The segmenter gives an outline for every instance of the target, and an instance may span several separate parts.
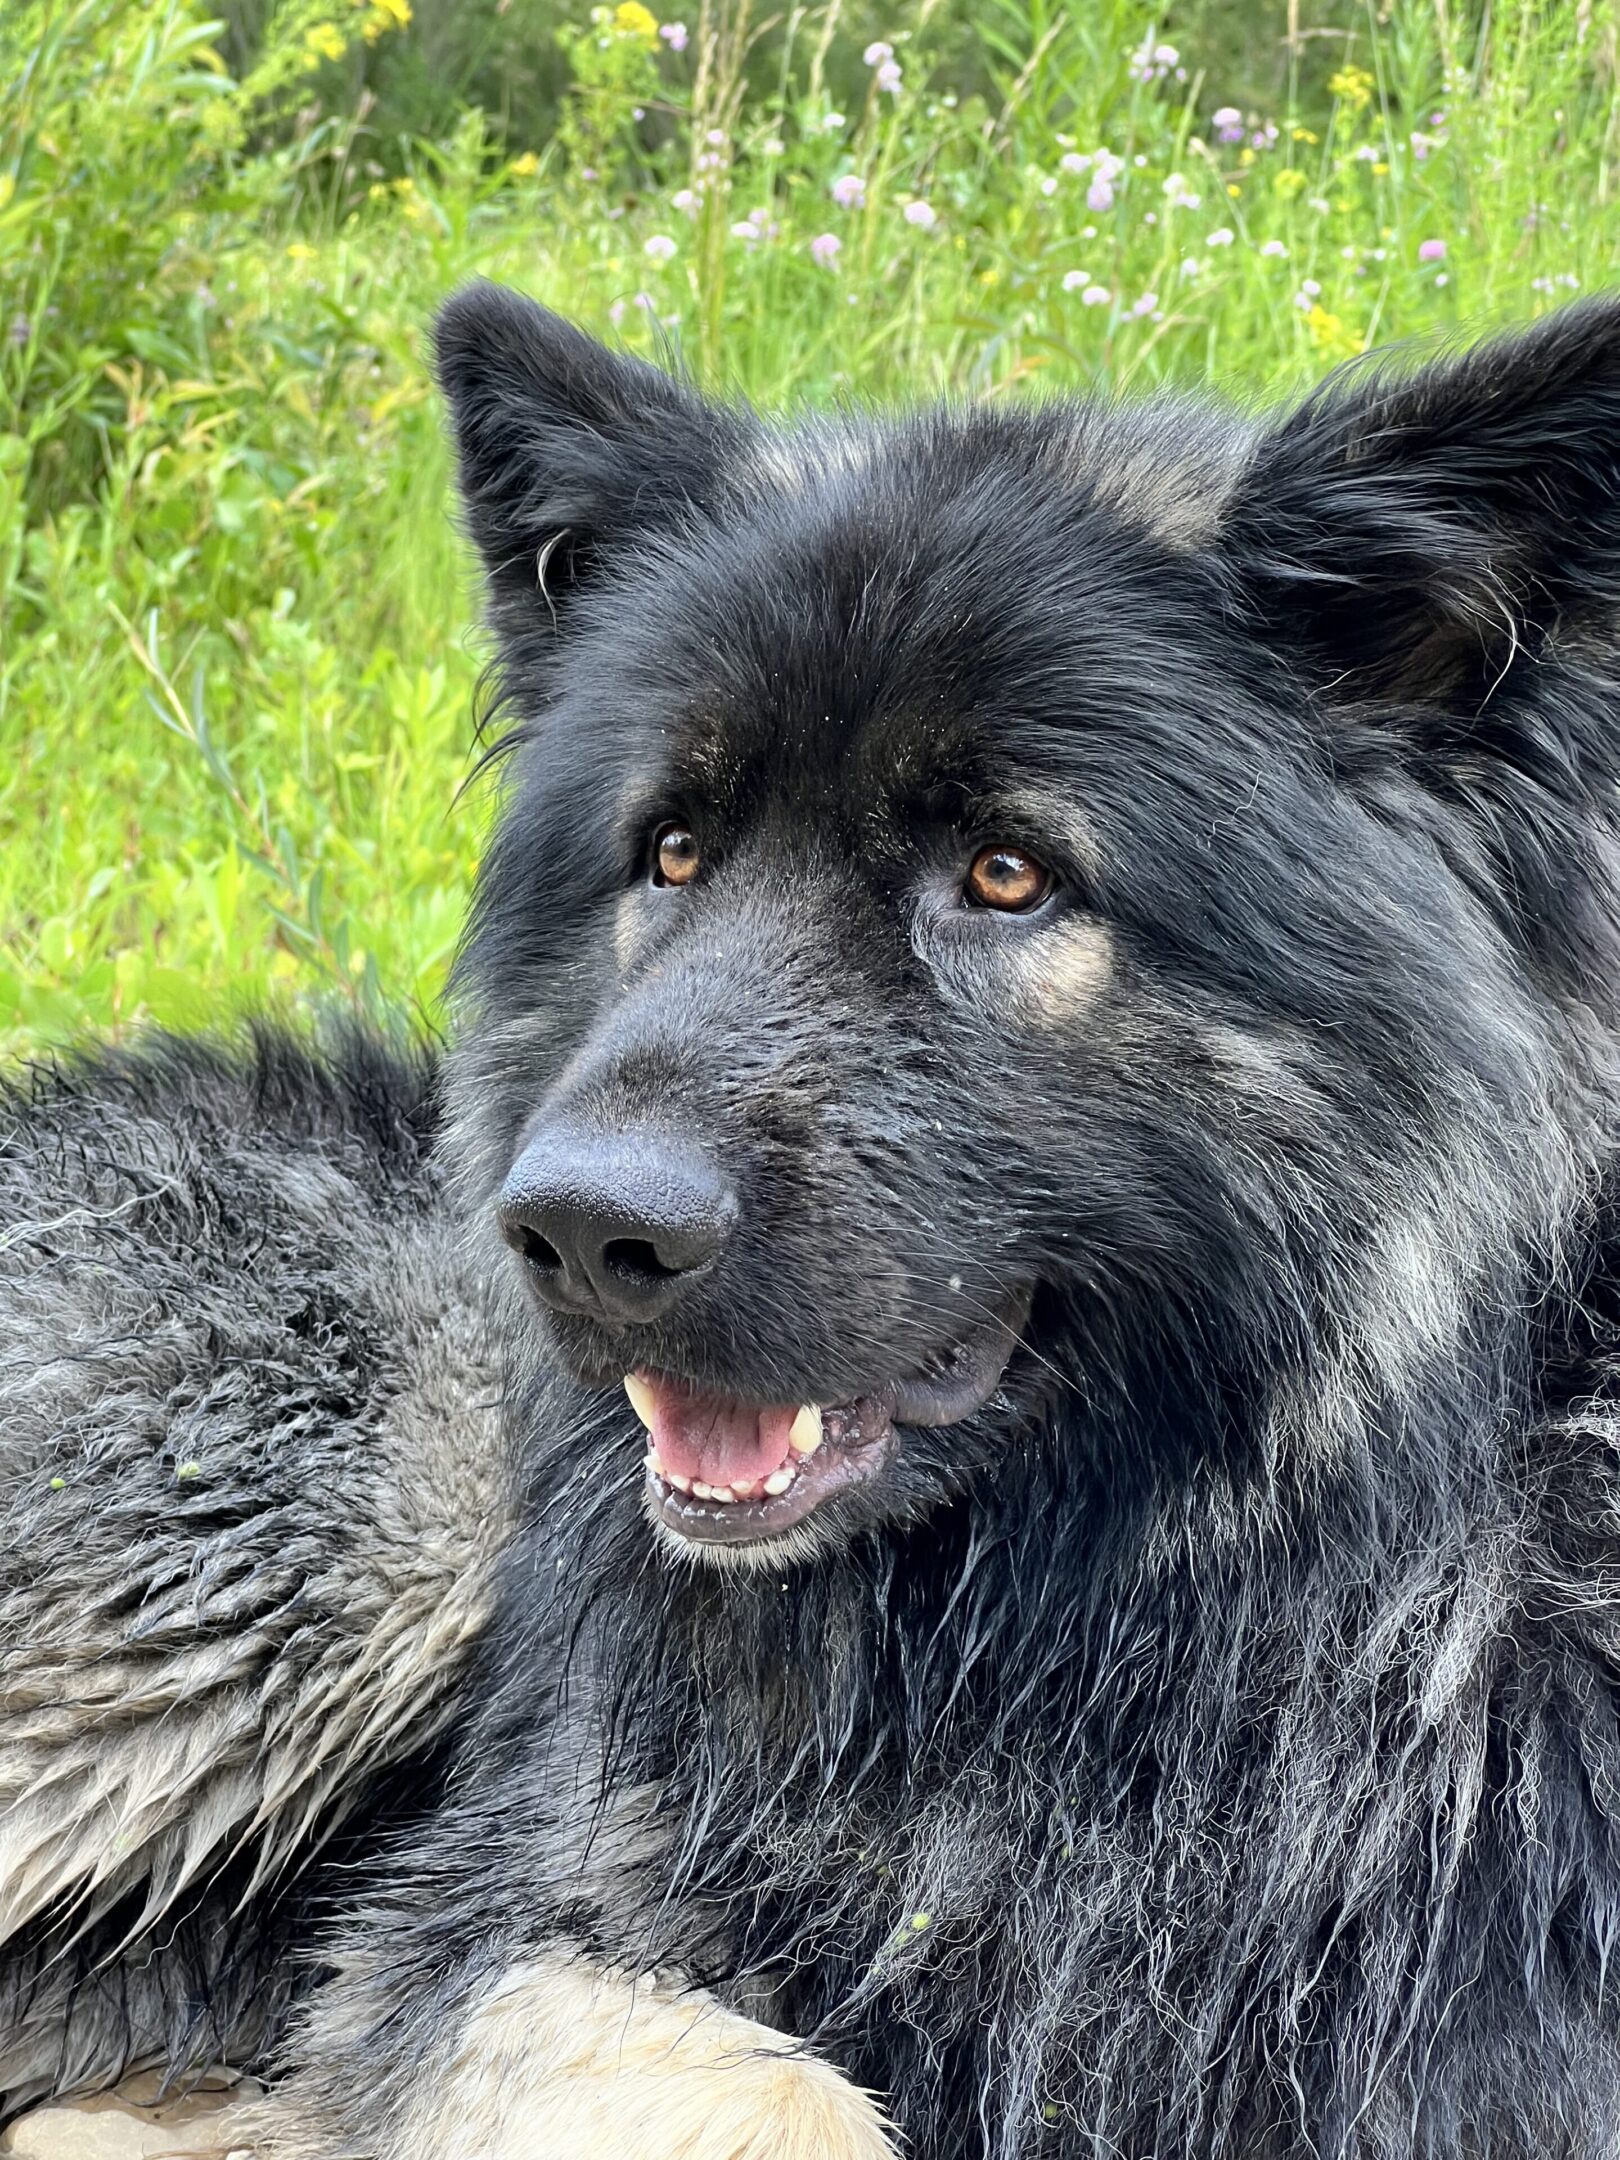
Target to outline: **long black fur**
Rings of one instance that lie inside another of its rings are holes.
[[[486,561],[512,764],[463,959],[444,1148],[503,1349],[521,1496],[441,1805],[382,1852],[289,2047],[308,2150],[404,2160],[411,2089],[449,2063],[467,2010],[510,1969],[556,1941],[691,1979],[816,2045],[876,2091],[924,2160],[1123,2155],[1130,2160],[1607,2160],[1620,2136],[1620,2050],[1610,1965],[1620,1883],[1620,1450],[1615,1163],[1620,997],[1620,307],[1595,303],[1416,374],[1369,364],[1263,427],[1196,411],[976,410],[781,434],[597,347],[529,304],[482,287],[451,303],[438,340],[472,534]],[[908,1431],[892,1472],[833,1501],[777,1565],[695,1566],[647,1521],[637,1428],[612,1379],[649,1366],[762,1401],[841,1401],[924,1363],[1014,1281],[1035,1285],[1023,1342],[992,1401],[962,1426]],[[518,1151],[560,1116],[605,1132],[651,1118],[715,1151],[744,1200],[725,1260],[662,1321],[618,1329],[527,1309],[513,1261],[481,1226]],[[1057,901],[1030,920],[977,919],[955,901],[965,858],[997,839],[1029,847],[1058,873]],[[647,889],[647,835],[669,816],[700,833],[707,876],[688,893]]]

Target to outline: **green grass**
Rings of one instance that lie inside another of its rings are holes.
[[[508,280],[642,352],[673,342],[705,380],[771,407],[949,391],[972,399],[1209,384],[1244,397],[1284,395],[1371,343],[1521,320],[1606,279],[1617,249],[1615,15],[1606,0],[1499,0],[1484,19],[1453,0],[1392,0],[1330,46],[1298,41],[1277,108],[1217,127],[1224,87],[1199,69],[1196,17],[1114,0],[995,0],[898,12],[887,35],[901,79],[891,92],[830,7],[792,14],[755,47],[740,3],[692,14],[681,53],[630,10],[564,29],[575,85],[554,138],[519,148],[473,111],[442,142],[376,144],[343,84],[354,53],[417,34],[399,0],[289,0],[247,73],[225,73],[218,26],[192,0],[10,0],[0,23],[0,1050],[150,1019],[192,1025],[232,1004],[330,994],[434,1014],[479,845],[487,792],[457,793],[471,765],[478,647],[422,340],[438,298],[475,271]],[[1142,68],[1132,57],[1168,42],[1177,58]],[[1101,188],[1096,152],[1120,162]]]

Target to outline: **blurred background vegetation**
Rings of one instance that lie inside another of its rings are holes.
[[[469,773],[479,651],[423,348],[435,302],[472,272],[503,277],[643,352],[677,351],[708,382],[772,406],[947,391],[971,399],[1198,384],[1250,399],[1285,394],[1373,342],[1522,320],[1608,279],[1619,241],[1615,0],[900,0],[809,6],[670,0],[671,11],[498,0],[2,0],[0,26],[0,1050],[153,1018],[198,1025],[235,1004],[333,995],[434,1020],[488,803]]]

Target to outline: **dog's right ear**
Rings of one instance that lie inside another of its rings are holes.
[[[607,349],[561,318],[507,289],[479,281],[460,290],[443,307],[435,327],[436,374],[451,416],[467,528],[482,558],[496,622],[503,634],[545,632],[564,623],[571,596],[598,576],[615,547],[710,503],[742,424],[661,371]]]

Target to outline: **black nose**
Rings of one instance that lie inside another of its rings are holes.
[[[536,1294],[553,1307],[613,1322],[647,1321],[665,1312],[697,1276],[715,1264],[738,1214],[735,1195],[715,1164],[699,1151],[656,1133],[634,1130],[604,1133],[560,1125],[542,1130],[515,1163],[497,1204],[502,1233],[524,1260]]]

